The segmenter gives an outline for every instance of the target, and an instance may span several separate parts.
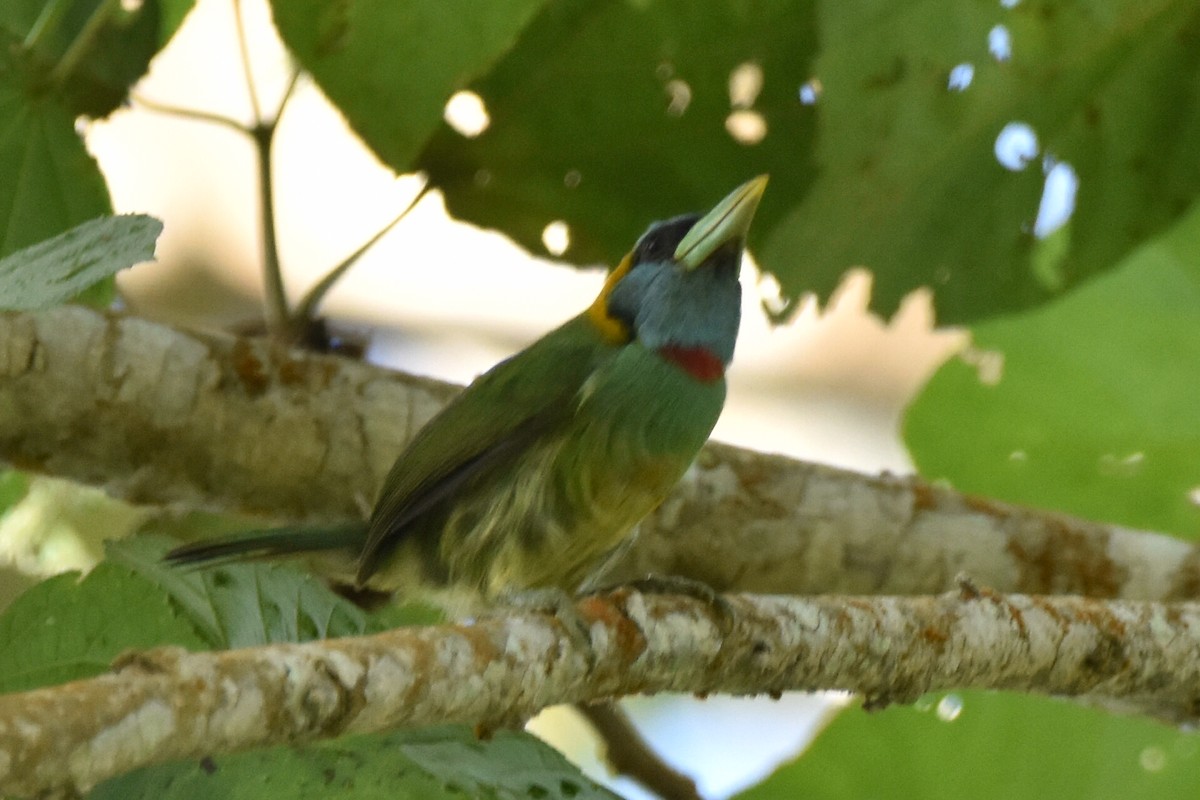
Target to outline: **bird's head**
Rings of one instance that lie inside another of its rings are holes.
[[[720,379],[732,358],[740,320],[740,288],[738,276],[745,237],[767,183],[766,175],[752,179],[734,190],[704,216],[687,215],[652,224],[629,255],[613,270],[588,314],[607,340],[617,343],[636,342],[674,362],[701,381]]]

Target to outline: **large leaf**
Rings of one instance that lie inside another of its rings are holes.
[[[480,3],[467,0],[422,0],[398,3],[387,0],[331,3],[324,0],[273,0],[274,19],[284,41],[329,97],[346,116],[351,125],[382,160],[398,170],[407,170],[424,141],[439,126],[447,100],[511,46],[516,36],[545,0],[509,0]]]
[[[928,699],[917,707],[893,707],[871,714],[856,708],[841,713],[806,752],[761,784],[737,796],[741,800],[789,798],[924,800],[1010,800],[1014,798],[1055,798],[1059,800],[1126,800],[1130,798],[1193,798],[1200,779],[1200,741],[1196,736],[1145,720],[1116,717],[1061,701],[1022,696],[973,692]]]
[[[0,260],[0,308],[25,310],[45,308],[65,302],[120,271],[136,264],[153,259],[156,240],[162,229],[162,223],[153,217],[142,215],[123,215],[92,220],[44,242],[22,249]]]
[[[473,85],[491,113],[491,127],[472,140],[443,127],[418,163],[445,192],[451,213],[504,231],[537,250],[545,224],[559,218],[571,225],[571,260],[613,262],[651,220],[711,204],[732,186],[760,171],[774,178],[750,237],[765,268],[778,274],[789,295],[811,290],[827,295],[851,266],[865,265],[876,272],[874,305],[888,313],[916,286],[934,286],[940,318],[958,322],[1036,304],[1112,265],[1142,238],[1167,224],[1200,191],[1200,12],[1187,0],[1126,0],[1104,4],[1031,0],[1020,4],[866,0],[821,4],[818,18],[805,2],[647,0],[639,3],[576,0],[548,7],[496,69]],[[1072,164],[1081,181],[1071,228],[1047,249],[1031,233],[1044,181],[1040,160],[1015,173],[999,165],[993,149],[1002,128],[1016,119],[1032,125],[1045,153]],[[764,87],[753,106],[765,123],[765,139],[753,146],[737,144],[727,132],[730,74],[743,61],[761,66]],[[1001,23],[1012,38],[1012,56],[1001,63],[988,54],[988,32]],[[971,64],[974,78],[966,91],[949,91],[947,78],[956,64]],[[686,86],[692,100],[680,117],[669,113],[669,94]],[[801,87],[818,95],[814,106],[801,103]]]
[[[922,283],[935,287],[939,318],[948,322],[968,320],[1034,304],[1110,266],[1146,236],[1174,218],[1200,192],[1200,162],[1193,156],[1200,146],[1200,10],[1188,0],[1126,0],[1102,4],[1048,0],[1016,4],[1010,12],[995,4],[926,0],[898,5],[877,0],[822,5],[823,50],[816,69],[823,83],[818,152],[821,174],[805,199],[773,233],[761,252],[764,265],[780,274],[789,291],[831,291],[850,265],[864,264],[876,273],[872,303],[888,314],[904,295]],[[1002,128],[1017,119],[1033,127],[1046,156],[1071,163],[1080,180],[1076,213],[1049,264],[1032,232],[1044,179],[1040,159],[1019,173],[1000,166],[993,148]],[[999,62],[987,52],[989,31],[1002,23],[1011,38],[1011,60]],[[974,80],[964,92],[948,91],[948,73],[960,62],[974,65]]]
[[[776,2],[657,0],[633,3],[608,0],[567,0],[548,6],[497,68],[472,86],[486,104],[492,123],[479,137],[469,140],[444,125],[420,157],[419,165],[445,193],[449,211],[462,218],[501,229],[532,250],[542,252],[542,232],[550,221],[563,220],[571,230],[567,257],[577,262],[615,262],[653,220],[710,207],[732,188],[758,173],[771,172],[773,183],[756,221],[756,232],[769,228],[812,179],[811,156],[815,111],[797,101],[797,88],[809,78],[815,47],[814,11],[811,0],[780,0]],[[738,85],[739,110],[748,125],[764,124],[766,137],[756,144],[741,142],[730,133],[731,81]]]
[[[571,798],[578,800],[615,800],[616,796],[589,780],[554,750],[529,734],[503,731],[486,741],[480,741],[464,726],[445,726],[421,730],[345,738],[330,743],[207,758],[199,762],[168,764],[147,768],[101,784],[89,796],[90,800],[164,800],[218,797],[230,800],[427,800],[459,800],[467,796],[512,800]]]
[[[1200,401],[1200,208],[1200,204],[1167,233],[1134,253],[1115,271],[1034,312],[982,324],[974,330],[975,350],[941,368],[908,412],[904,435],[921,473],[931,478],[946,478],[964,490],[1026,504],[1065,510],[1082,516],[1193,536],[1200,534]]]
[[[178,614],[166,594],[125,567],[103,563],[81,580],[77,573],[60,574],[33,587],[12,603],[0,617],[0,692],[19,691],[103,673],[115,657],[127,649],[171,644],[201,650],[205,644],[190,621]]]

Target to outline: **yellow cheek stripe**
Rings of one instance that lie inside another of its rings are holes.
[[[606,342],[613,344],[626,344],[632,339],[632,333],[627,324],[609,315],[608,306],[609,298],[616,284],[628,273],[632,266],[632,254],[628,254],[609,275],[599,295],[587,311],[588,317],[597,328]]]

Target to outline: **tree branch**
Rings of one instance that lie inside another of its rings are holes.
[[[998,595],[966,585],[960,591],[930,598],[731,596],[725,606],[687,597],[622,590],[583,599],[575,607],[589,634],[552,615],[518,611],[465,625],[401,629],[374,636],[200,654],[165,648],[123,657],[108,675],[0,698],[0,795],[86,790],[102,780],[151,763],[436,722],[467,722],[488,728],[519,723],[550,704],[601,700],[633,693],[678,692],[750,694],[839,689],[863,693],[871,706],[911,701],[927,691],[954,687],[1010,689],[1058,695],[1118,698],[1162,719],[1195,722],[1200,716],[1200,605]]]
[[[108,316],[79,306],[41,312],[0,314],[0,457],[21,467],[98,485],[129,501],[255,513],[294,521],[355,517],[370,500],[401,447],[456,391],[448,385],[338,358],[273,347],[268,341],[181,331],[133,317]],[[642,524],[639,539],[607,576],[610,581],[652,573],[685,575],[723,590],[792,593],[930,594],[950,589],[959,571],[1002,591],[1164,600],[1200,597],[1200,553],[1184,541],[971,497],[910,478],[869,476],[711,443],[669,500]]]
[[[648,744],[627,714],[616,702],[578,703],[573,707],[591,726],[601,743],[603,751],[602,759],[616,774],[635,780],[664,800],[702,800],[693,780],[672,767]]]

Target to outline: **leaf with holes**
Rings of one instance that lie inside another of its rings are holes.
[[[1141,241],[1173,222],[1200,189],[1200,9],[1187,0],[1128,0],[1100,5],[1029,0],[1013,6],[948,1],[749,4],[732,0],[701,4],[672,0],[619,3],[579,0],[548,6],[491,72],[470,86],[485,102],[491,125],[471,139],[444,126],[419,158],[455,215],[507,232],[536,253],[549,222],[563,220],[571,231],[567,259],[614,264],[651,219],[703,209],[754,173],[769,172],[773,180],[750,236],[755,253],[791,297],[810,290],[826,297],[851,267],[865,266],[876,272],[873,306],[890,314],[905,294],[922,285],[933,286],[939,318],[948,323],[976,319],[1043,303],[1113,265]],[[1067,164],[1079,180],[1072,216],[1056,238],[1036,221],[1048,174],[1057,163]],[[1024,122],[1036,136],[1035,157],[1017,172],[1000,165],[995,150],[1000,133],[1012,122]]]
[[[330,3],[323,0],[272,0],[275,23],[288,46],[363,139],[383,161],[399,171],[411,169],[413,158],[441,122],[444,108],[450,96],[488,68],[514,42],[518,33],[546,0],[508,0],[480,3],[469,0],[421,0],[398,3],[387,0],[362,0],[352,3]]]
[[[1200,537],[1200,405],[1196,398],[1200,357],[1200,207],[1199,203],[1183,220],[1126,259],[1116,270],[1035,311],[981,324],[973,330],[974,348],[941,368],[908,411],[904,429],[905,440],[922,475],[949,480],[962,490],[1140,528]]]
[[[812,152],[816,112],[797,100],[797,88],[809,78],[816,49],[815,10],[810,0],[759,3],[664,0],[630,3],[572,0],[549,5],[522,35],[516,47],[471,88],[484,100],[491,124],[473,139],[444,126],[426,147],[417,163],[445,193],[451,214],[502,230],[535,252],[547,252],[542,236],[551,222],[564,222],[570,238],[564,255],[577,263],[616,262],[653,220],[708,208],[734,187],[757,174],[771,172],[772,184],[757,216],[752,241],[774,225],[813,178]]]

